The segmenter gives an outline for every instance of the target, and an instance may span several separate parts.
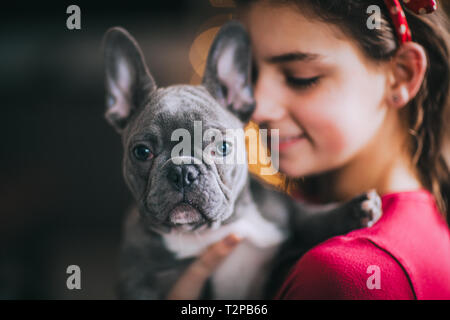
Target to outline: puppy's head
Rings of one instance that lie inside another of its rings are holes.
[[[174,229],[187,231],[218,226],[232,216],[236,200],[247,180],[247,167],[245,161],[238,161],[245,152],[243,137],[239,135],[254,109],[254,103],[250,78],[250,43],[246,32],[238,22],[231,22],[222,27],[215,39],[209,53],[202,85],[198,86],[184,85],[158,88],[146,65],[141,51],[137,43],[128,32],[121,28],[109,29],[104,39],[106,82],[106,118],[121,135],[124,148],[123,171],[126,182],[138,204],[141,217],[154,229],[164,232]]]

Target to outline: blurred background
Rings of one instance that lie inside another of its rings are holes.
[[[101,42],[104,32],[110,27],[120,25],[129,30],[139,42],[145,54],[148,65],[158,85],[163,86],[181,83],[199,84],[209,46],[220,25],[231,18],[233,10],[229,0],[187,0],[111,1],[104,4],[85,1],[50,3],[35,2],[30,4],[2,3],[0,13],[0,67],[1,117],[0,136],[2,140],[0,174],[0,299],[115,299],[116,267],[124,214],[132,200],[123,180],[121,170],[122,149],[119,137],[104,119],[104,92]],[[67,275],[66,270],[69,265],[78,265],[81,269],[81,290],[68,290],[66,286]],[[67,30],[67,6],[77,4],[81,10],[81,30]]]

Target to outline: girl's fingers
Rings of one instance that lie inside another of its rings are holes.
[[[199,298],[205,282],[218,266],[233,250],[241,240],[241,239],[232,234],[222,240],[208,247],[204,253],[195,261],[191,265],[180,278],[167,296],[167,299],[172,300],[193,300]]]
[[[205,252],[193,263],[192,268],[195,268],[198,273],[203,274],[207,277],[211,276],[210,275],[218,266],[233,250],[241,240],[241,239],[232,233],[222,240],[214,244],[207,248]]]

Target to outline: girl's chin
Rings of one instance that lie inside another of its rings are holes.
[[[279,172],[290,178],[300,178],[314,175],[319,174],[328,170],[328,168],[318,165],[319,163],[318,159],[312,158],[301,157],[295,156],[297,157],[288,158],[280,157],[279,162]]]
[[[279,171],[283,174],[289,177],[294,178],[298,178],[303,177],[310,174],[313,168],[305,164],[302,164],[301,161],[296,161],[292,159],[281,159],[280,157],[279,167]]]

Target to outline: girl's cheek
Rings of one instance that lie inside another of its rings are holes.
[[[349,108],[350,100],[341,104],[336,98],[330,96],[325,99],[321,99],[315,104],[311,103],[310,108],[304,108],[299,122],[304,124],[305,130],[311,138],[313,151],[317,156],[321,157],[323,161],[333,163],[340,163],[352,153],[359,143],[357,143],[358,136],[359,126],[353,122],[358,119],[358,115],[352,114],[352,110]],[[334,101],[332,104],[328,101]]]
[[[310,97],[310,99],[305,100],[303,105],[297,107],[296,117],[298,122],[303,126],[305,131],[311,138],[313,147],[316,152],[325,149],[331,153],[335,153],[342,149],[345,145],[345,134],[342,132],[347,122],[343,115],[342,110],[339,105],[336,105],[337,99],[331,94],[319,94],[314,97]]]
[[[341,127],[337,119],[321,118],[317,117],[316,125],[312,129],[311,137],[313,141],[313,146],[314,150],[324,163],[328,163],[330,165],[334,165],[341,162],[345,156],[349,144],[348,137],[346,134],[345,129]]]
[[[341,164],[347,161],[359,152],[372,138],[376,133],[379,128],[379,116],[373,113],[365,112],[364,106],[356,101],[349,101],[335,107],[342,109],[342,113],[331,116],[328,114],[316,115],[315,121],[310,122],[315,125],[312,129],[312,138],[316,137],[317,148],[319,153],[329,158],[329,161],[335,164]]]

